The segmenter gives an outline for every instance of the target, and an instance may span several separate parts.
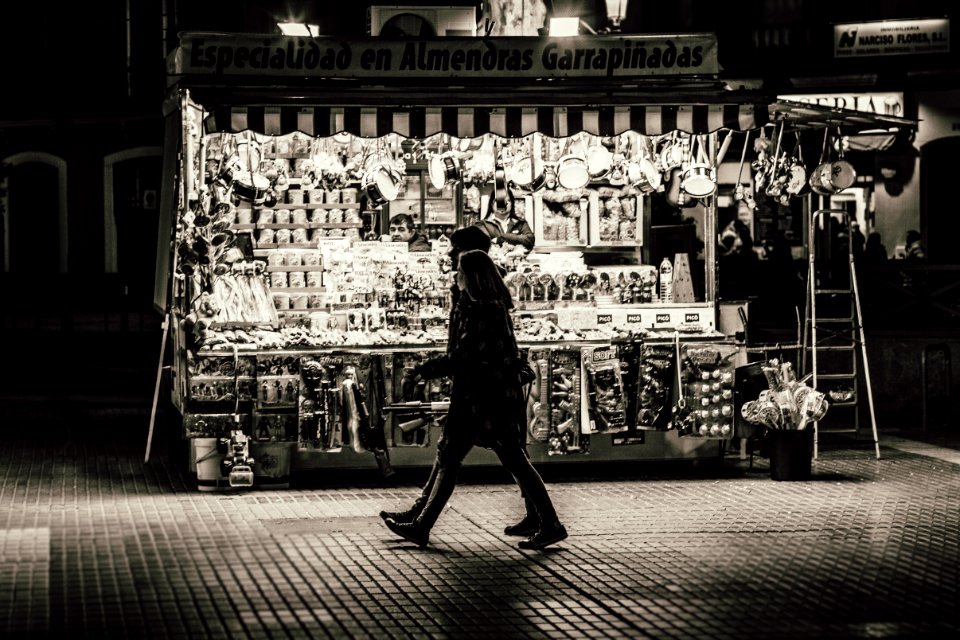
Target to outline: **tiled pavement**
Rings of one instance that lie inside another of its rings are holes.
[[[913,445],[910,440],[890,438],[877,462],[870,446],[825,448],[809,482],[772,482],[764,459],[756,458],[752,468],[730,457],[722,468],[705,473],[685,465],[650,473],[642,465],[601,478],[551,482],[548,487],[572,536],[545,553],[520,551],[501,528],[520,517],[522,506],[514,487],[503,483],[461,485],[434,531],[431,547],[423,551],[390,536],[375,513],[410,502],[416,486],[335,485],[226,494],[197,493],[188,474],[162,456],[142,465],[142,443],[132,438],[81,440],[76,430],[60,438],[10,437],[0,450],[0,637],[271,638],[303,637],[640,638],[947,638],[960,633],[960,468],[955,451]]]

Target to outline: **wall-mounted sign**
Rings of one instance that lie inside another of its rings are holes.
[[[404,78],[421,77],[447,78],[611,77],[623,78],[658,76],[713,75],[719,73],[716,34],[702,33],[661,36],[584,37],[562,38],[516,37],[411,39],[397,40],[371,38],[351,40],[239,34],[185,33],[170,60],[169,75],[243,76],[268,75],[302,77]]]
[[[882,93],[875,92],[871,93],[844,93],[779,95],[778,99],[823,106],[867,112],[876,114],[903,117],[903,93],[897,92],[890,92]]]
[[[948,53],[950,49],[950,21],[946,17],[936,19],[916,19],[840,24],[834,25],[834,54],[836,58],[929,53]]]

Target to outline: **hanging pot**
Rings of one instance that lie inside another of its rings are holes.
[[[385,164],[377,164],[365,173],[361,186],[368,198],[371,207],[378,207],[396,199],[402,186],[403,178],[399,171]]]
[[[451,152],[441,154],[437,154],[432,157],[429,162],[428,171],[430,180],[433,187],[439,190],[445,186],[457,182],[460,178],[459,158]]]
[[[836,194],[850,187],[854,184],[856,177],[856,172],[853,166],[847,161],[840,159],[829,164],[829,174],[825,173],[822,179],[829,182],[832,193]]]
[[[664,145],[659,156],[661,169],[665,174],[680,166],[685,160],[686,153],[684,149],[683,143],[673,140],[668,140]]]
[[[588,165],[586,159],[579,155],[569,154],[560,158],[557,164],[557,180],[560,186],[567,189],[580,189],[586,186],[590,180],[590,175]]]
[[[533,192],[537,191],[545,186],[547,178],[543,161],[538,158],[534,158],[528,155],[521,155],[515,159],[510,170],[509,181],[516,187],[521,190],[528,192]]]
[[[809,179],[809,184],[813,192],[823,196],[832,195],[831,187],[823,182],[823,176],[825,169],[828,173],[831,169],[831,163],[822,163],[814,168],[811,173]]]
[[[590,180],[593,181],[601,180],[608,175],[612,167],[612,161],[613,157],[611,153],[605,146],[599,144],[595,144],[589,148],[586,157],[587,166]]]
[[[643,157],[638,160],[627,164],[627,180],[645,194],[656,192],[661,188],[663,181],[663,176],[653,161],[647,157]]]
[[[716,170],[713,164],[709,162],[703,148],[703,143],[699,135],[694,140],[695,148],[691,148],[691,161],[681,167],[681,190],[691,196],[699,198],[711,195],[716,191]]]
[[[681,189],[691,196],[698,198],[710,196],[715,192],[717,187],[716,180],[716,172],[713,166],[708,163],[691,163],[685,168],[681,170]]]
[[[233,193],[238,198],[249,201],[258,205],[264,203],[267,193],[270,188],[270,183],[269,179],[258,173],[253,175],[248,171],[239,171],[234,174]]]

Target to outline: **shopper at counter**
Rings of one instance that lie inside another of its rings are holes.
[[[544,483],[528,458],[519,435],[525,423],[525,399],[517,372],[520,355],[509,314],[514,302],[496,266],[486,253],[476,250],[465,252],[458,257],[457,284],[461,293],[451,317],[451,332],[446,354],[417,367],[427,379],[438,374],[452,376],[451,402],[443,441],[438,445],[436,477],[419,515],[410,522],[401,522],[389,517],[385,519],[386,526],[397,535],[422,547],[427,545],[430,532],[455,488],[457,474],[464,458],[475,445],[492,449],[536,508],[538,531],[518,545],[524,549],[541,549],[567,538],[567,532],[559,520]]]
[[[491,205],[488,215],[476,224],[490,236],[493,243],[497,244],[508,243],[521,245],[529,250],[533,248],[535,243],[535,234],[526,220],[516,215],[514,198],[511,193],[507,199],[507,206],[502,208]]]
[[[408,242],[408,251],[413,252],[424,252],[432,250],[431,244],[424,234],[415,230],[415,223],[411,215],[404,213],[399,213],[390,218],[389,223],[389,233],[392,241],[397,242]]]

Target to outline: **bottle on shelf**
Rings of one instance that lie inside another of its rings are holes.
[[[668,257],[665,256],[659,267],[660,293],[660,302],[667,303],[672,302],[673,285],[673,266]]]

